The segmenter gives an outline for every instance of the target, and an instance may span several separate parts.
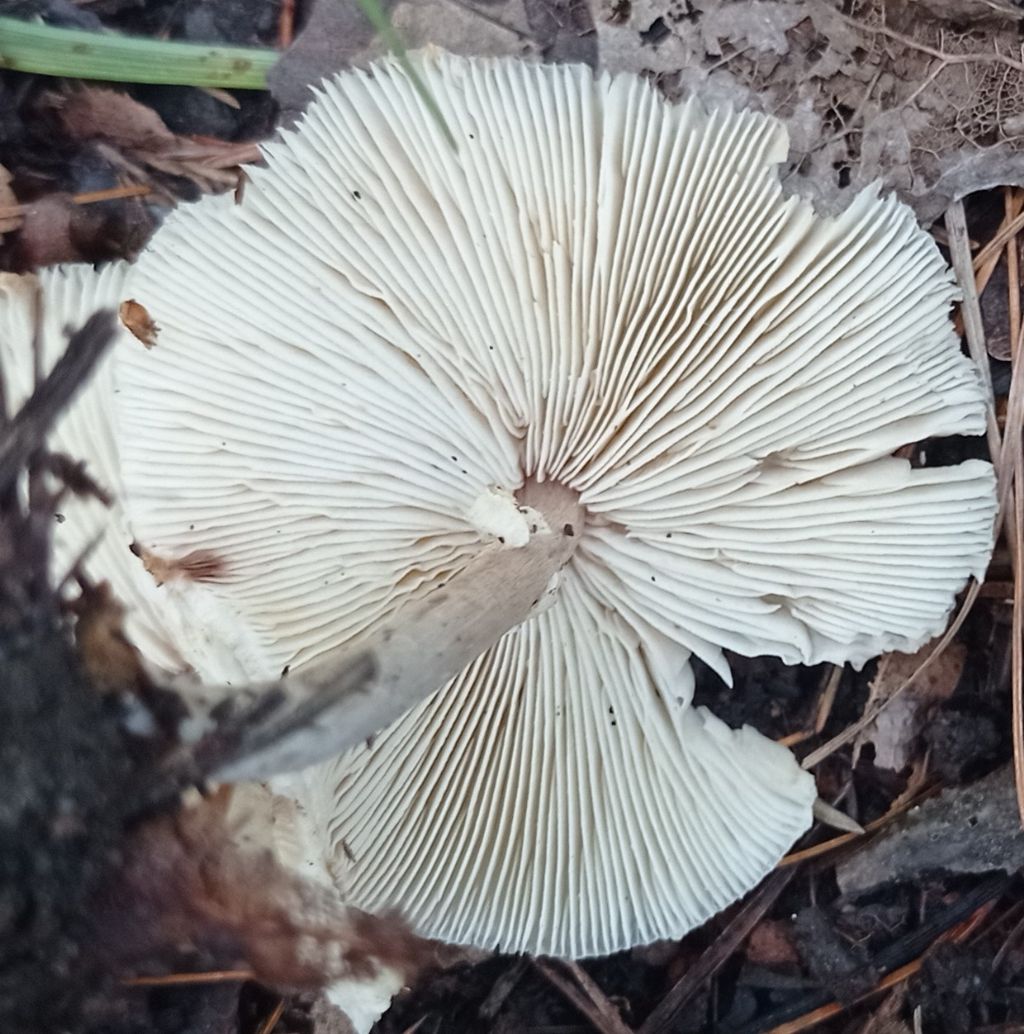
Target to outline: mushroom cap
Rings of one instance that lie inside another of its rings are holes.
[[[126,635],[152,665],[166,672],[201,670],[207,679],[220,681],[240,677],[244,669],[237,658],[247,656],[251,636],[243,622],[200,584],[187,580],[160,582],[147,571],[145,561],[132,550],[138,544],[128,519],[116,417],[118,357],[144,347],[120,322],[116,341],[56,423],[48,446],[86,464],[86,472],[109,497],[109,506],[98,498],[65,494],[53,540],[53,578],[58,583],[80,561],[85,574],[95,582],[109,581],[116,597],[126,608],[124,619]],[[0,274],[0,364],[8,410],[12,412],[32,393],[37,369],[45,376],[64,352],[69,334],[102,307],[117,310],[128,295],[129,264],[120,261],[97,270],[84,264],[45,269],[37,275]],[[216,626],[212,636],[203,624]]]
[[[73,460],[86,460],[86,473],[112,498],[109,509],[99,498],[67,494],[62,502],[53,542],[53,577],[58,583],[84,557],[83,570],[94,581],[110,581],[119,599],[131,601],[124,619],[128,636],[152,662],[170,670],[184,667],[184,660],[164,627],[168,619],[158,590],[130,550],[132,539],[120,501],[123,492],[113,416],[114,351],[127,345],[121,332],[112,350],[102,360],[59,419],[48,444],[52,450],[66,453]],[[43,271],[38,275],[0,274],[0,364],[9,412],[14,412],[33,392],[37,372],[45,376],[64,352],[69,331],[79,328],[99,308],[117,309],[124,292],[127,263],[113,263],[98,272],[86,265],[61,267]]]
[[[455,576],[505,525],[495,496],[515,494],[528,478],[557,481],[579,493],[588,521],[551,607],[518,628],[370,746],[286,782],[318,824],[335,877],[361,909],[400,908],[421,934],[496,948],[581,957],[685,932],[754,885],[809,823],[814,784],[787,752],[748,729],[732,730],[692,703],[691,653],[730,678],[722,648],[797,662],[861,662],[886,649],[914,650],[943,626],[959,588],[987,563],[995,505],[991,467],[980,461],[917,470],[892,452],[927,436],[983,432],[984,394],[947,318],[955,289],[935,246],[904,206],[867,189],[838,218],[818,218],[809,203],[784,196],[776,168],[788,151],[783,126],[758,114],[667,102],[636,77],[595,76],[585,67],[419,56],[418,69],[459,145],[453,151],[405,71],[391,59],[326,82],[299,127],[269,146],[241,201],[210,199],[175,212],[138,263],[130,290],[161,328],[155,346],[119,355],[118,423],[130,521],[146,548],[169,559],[208,549],[222,565],[208,592],[251,640],[236,662],[248,675],[275,674],[356,637]]]

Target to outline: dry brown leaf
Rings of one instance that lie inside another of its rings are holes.
[[[179,558],[163,558],[135,543],[131,543],[130,550],[142,560],[144,567],[158,586],[172,580],[211,581],[225,574],[226,566],[224,559],[210,549],[196,549]]]
[[[156,344],[159,330],[157,324],[153,321],[145,307],[132,298],[121,303],[119,310],[119,317],[122,323],[147,349],[151,348]]]
[[[89,86],[80,86],[55,100],[60,119],[66,131],[73,139],[81,141],[101,139],[127,150],[158,151],[175,143],[176,137],[153,109],[136,101],[125,93],[111,89]]]
[[[793,939],[792,924],[781,920],[763,919],[752,931],[746,943],[745,954],[751,963],[768,967],[799,963],[800,959]]]
[[[96,204],[76,204],[72,195],[56,192],[25,205],[22,226],[15,239],[15,268],[32,269],[68,262],[101,262],[115,258],[134,257],[150,237],[154,223],[154,217],[141,198],[128,198]]]
[[[854,743],[854,760],[867,743],[873,743],[875,750],[875,764],[881,768],[899,771],[912,761],[912,746],[919,734],[929,707],[949,698],[955,690],[962,674],[966,657],[966,649],[962,643],[953,642],[936,658],[934,662],[879,714],[875,721],[858,736]],[[884,655],[869,686],[869,697],[866,707],[868,711],[888,701],[934,650],[937,640],[933,640],[915,654],[892,653]]]
[[[66,95],[54,95],[51,99],[67,132],[73,139],[91,142],[98,152],[129,179],[146,182],[148,173],[156,171],[191,180],[203,191],[210,192],[235,188],[239,164],[260,160],[259,148],[255,143],[226,141],[214,138],[182,136],[172,132],[153,109],[116,90],[82,85]]]

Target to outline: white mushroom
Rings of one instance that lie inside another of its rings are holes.
[[[85,265],[44,271],[38,277],[0,274],[0,365],[8,411],[13,412],[32,393],[38,373],[48,373],[65,348],[68,329],[78,329],[98,308],[118,308],[128,266],[118,262],[97,273]],[[66,497],[59,515],[62,522],[54,539],[54,570],[60,578],[85,555],[87,572],[98,580],[109,579],[120,588],[130,586],[131,607],[126,621],[130,636],[154,663],[172,671],[184,663],[170,636],[159,630],[173,622],[153,583],[141,571],[133,578],[138,562],[129,551],[131,536],[120,506],[111,511],[99,499]],[[109,356],[102,360],[89,388],[78,395],[59,422],[51,446],[75,458],[88,458],[88,473],[116,498],[124,494],[111,411],[113,399],[113,364]]]
[[[118,351],[118,438],[131,529],[151,554],[172,561],[202,548],[223,565],[202,596],[246,646],[233,657],[241,677],[301,668],[437,594],[488,549],[517,549],[531,531],[518,508],[536,483],[556,486],[585,509],[577,546],[548,603],[369,745],[277,784],[302,801],[335,881],[359,908],[399,908],[423,935],[499,949],[584,957],[684,933],[751,888],[810,823],[814,786],[789,753],[750,729],[732,730],[692,701],[691,653],[730,679],[723,649],[805,663],[863,661],[886,649],[913,650],[941,628],[965,579],[985,569],[995,504],[988,463],[916,470],[892,452],[919,438],[984,431],[983,394],[947,319],[954,287],[935,247],[903,205],[865,191],[836,219],[818,218],[807,203],[783,196],[776,167],[788,153],[784,128],[766,116],[668,103],[637,78],[594,76],[588,69],[426,55],[418,68],[460,146],[453,151],[404,71],[390,60],[327,82],[298,129],[267,148],[267,169],[254,170],[241,203],[211,198],[173,214],[133,273],[129,291],[161,328],[154,348]]]
[[[118,389],[114,383],[118,355],[144,347],[123,329],[111,354],[102,360],[86,388],[80,392],[58,423],[50,445],[74,459],[86,459],[88,472],[114,499],[110,508],[95,498],[65,497],[54,539],[54,573],[61,578],[84,557],[84,571],[96,581],[108,580],[127,607],[125,622],[127,635],[153,666],[168,672],[197,669],[210,681],[230,680],[238,675],[237,655],[244,650],[250,634],[203,585],[188,579],[172,580],[165,586],[147,573],[144,563],[132,550],[137,547],[124,507],[125,494],[115,415]],[[36,276],[0,274],[0,368],[8,411],[16,409],[32,392],[37,374],[48,372],[65,350],[68,330],[79,328],[98,308],[118,309],[126,294],[127,263],[114,263],[98,271],[83,265],[44,270]],[[214,635],[204,628],[204,618],[216,622]]]

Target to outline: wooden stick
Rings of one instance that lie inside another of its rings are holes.
[[[961,309],[969,351],[977,368],[986,392],[987,433],[991,457],[995,463],[1001,452],[1001,437],[995,415],[993,389],[983,325],[971,259],[966,219],[962,202],[956,200],[946,210],[945,221],[949,241],[951,261],[963,294]]]
[[[375,734],[437,690],[531,614],[574,552],[582,531],[583,513],[575,493],[553,483],[527,483],[517,501],[536,515],[527,544],[519,548],[489,545],[459,574],[421,600],[406,606],[391,620],[358,641],[334,649],[319,660],[274,682],[249,688],[227,687],[206,691],[202,705],[180,724],[181,736],[202,772],[223,781],[261,779],[326,760]],[[182,696],[195,699],[195,689]]]
[[[706,985],[746,939],[791,881],[797,870],[790,868],[777,871],[767,877],[695,963],[691,965],[649,1015],[639,1029],[638,1034],[667,1034],[678,1029],[681,1012],[702,987]]]
[[[97,364],[115,339],[115,316],[111,310],[99,310],[70,336],[66,350],[46,377],[39,382],[32,394],[19,411],[7,424],[0,448],[0,493],[7,491],[33,454],[42,447],[46,436],[72,399],[83,387]]]

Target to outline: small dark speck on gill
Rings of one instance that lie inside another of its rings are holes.
[[[575,534],[573,526],[571,523],[566,523],[563,527],[563,534],[568,537],[574,537]]]

